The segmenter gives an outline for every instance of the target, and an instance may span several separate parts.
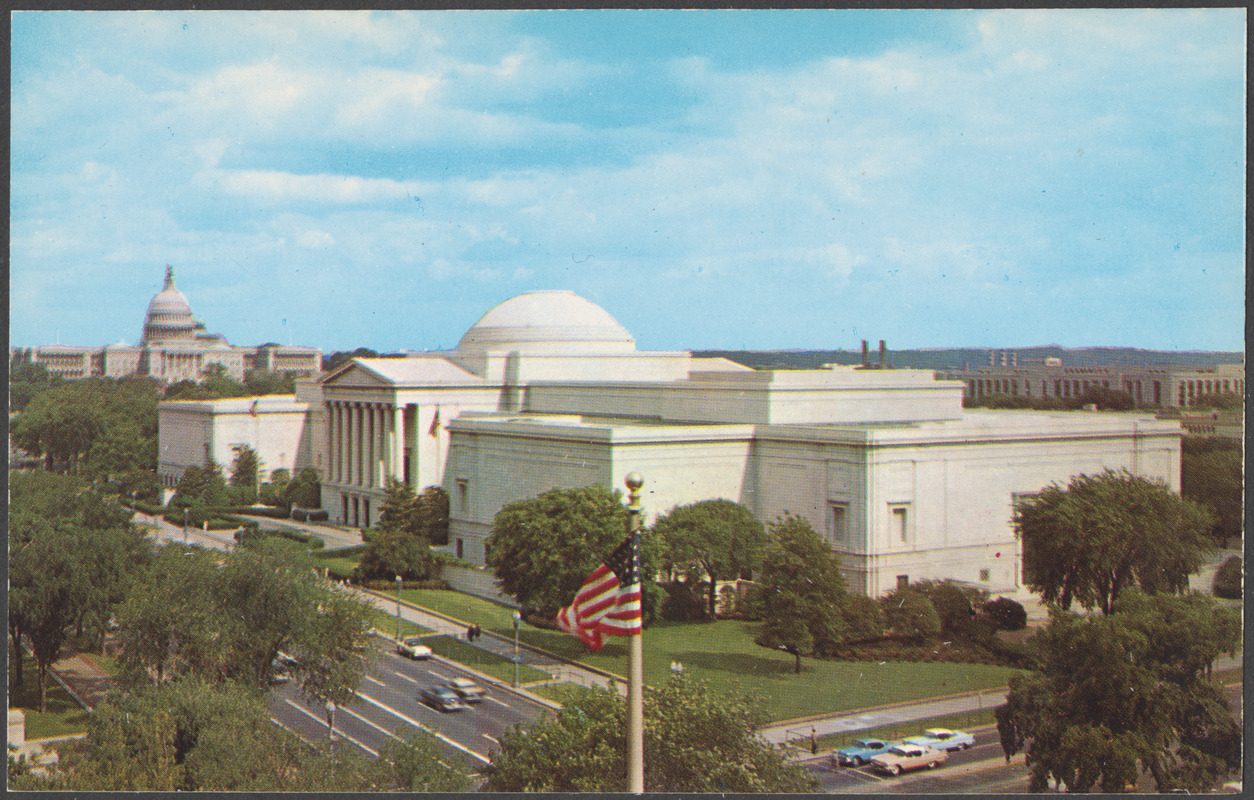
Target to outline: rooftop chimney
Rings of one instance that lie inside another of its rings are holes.
[[[879,340],[879,368],[884,370],[885,366],[886,345],[885,340]]]
[[[868,353],[868,341],[864,339],[865,340],[861,340],[862,354],[862,366],[865,367],[869,366]]]

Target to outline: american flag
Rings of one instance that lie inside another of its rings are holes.
[[[641,597],[639,556],[633,535],[629,535],[617,549],[585,580],[571,605],[561,610],[555,619],[561,630],[576,635],[592,650],[599,650],[603,645],[602,634],[620,636],[640,635],[641,629]]]

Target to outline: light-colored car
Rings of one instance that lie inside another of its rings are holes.
[[[950,752],[967,749],[975,744],[974,736],[966,732],[940,728],[926,729],[921,736],[904,739],[904,743],[917,745]]]
[[[432,654],[432,650],[427,646],[422,643],[421,637],[415,636],[411,636],[397,642],[397,653],[412,659],[421,660],[425,660],[431,658]]]
[[[831,756],[833,763],[838,766],[861,766],[890,748],[893,743],[874,739],[866,739],[864,740],[856,740],[852,745],[838,749]]]
[[[931,769],[938,767],[947,760],[948,753],[943,750],[934,750],[928,747],[903,743],[894,745],[880,755],[871,760],[871,768],[896,776],[905,771],[925,767]]]
[[[469,679],[461,677],[456,677],[449,680],[446,685],[451,690],[467,703],[477,703],[482,701],[486,695],[485,691],[480,685]]]

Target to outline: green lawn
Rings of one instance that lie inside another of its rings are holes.
[[[933,662],[840,662],[803,658],[801,675],[793,674],[794,659],[785,653],[768,650],[752,643],[761,623],[722,620],[711,623],[654,623],[644,633],[644,682],[657,686],[669,679],[671,661],[683,663],[686,675],[704,680],[717,690],[750,695],[764,705],[773,721],[1005,686],[1015,669],[988,665]],[[504,606],[457,592],[434,590],[405,590],[404,599],[507,636],[513,636],[512,611]],[[598,653],[589,653],[578,639],[554,630],[538,629],[524,623],[520,631],[520,641],[625,677],[627,666],[627,642],[611,638]]]
[[[9,694],[9,708],[19,708],[25,713],[25,737],[29,740],[85,733],[89,712],[77,703],[49,673],[47,680],[47,712],[39,712],[39,694],[36,665],[30,655],[23,655],[23,685],[17,692]]]
[[[442,635],[426,637],[423,641],[434,653],[492,676],[507,683],[512,683],[514,676],[514,666],[511,660],[485,651],[475,646],[456,638]],[[549,679],[549,674],[524,664],[519,664],[519,683],[525,683]]]
[[[389,636],[395,636],[397,629],[397,618],[395,614],[390,614],[374,608],[370,608],[369,612],[371,623],[376,629]],[[425,635],[433,632],[429,629],[404,619],[400,619],[400,632],[402,637],[417,635]]]

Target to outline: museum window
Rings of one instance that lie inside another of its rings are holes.
[[[456,483],[458,500],[458,510],[462,513],[469,513],[469,483],[468,479],[457,479]]]
[[[460,559],[464,557],[464,542],[462,538],[456,538],[456,556]]]
[[[990,570],[986,568],[979,570],[979,578],[981,582],[990,582]]]
[[[895,506],[890,508],[891,514],[891,533],[895,541],[906,543],[909,539],[908,534],[908,507],[904,506]]]
[[[829,542],[833,547],[842,548],[847,548],[851,546],[848,515],[848,503],[831,503],[830,528]]]
[[[896,575],[897,585],[897,591],[905,591],[909,589],[909,575]]]

